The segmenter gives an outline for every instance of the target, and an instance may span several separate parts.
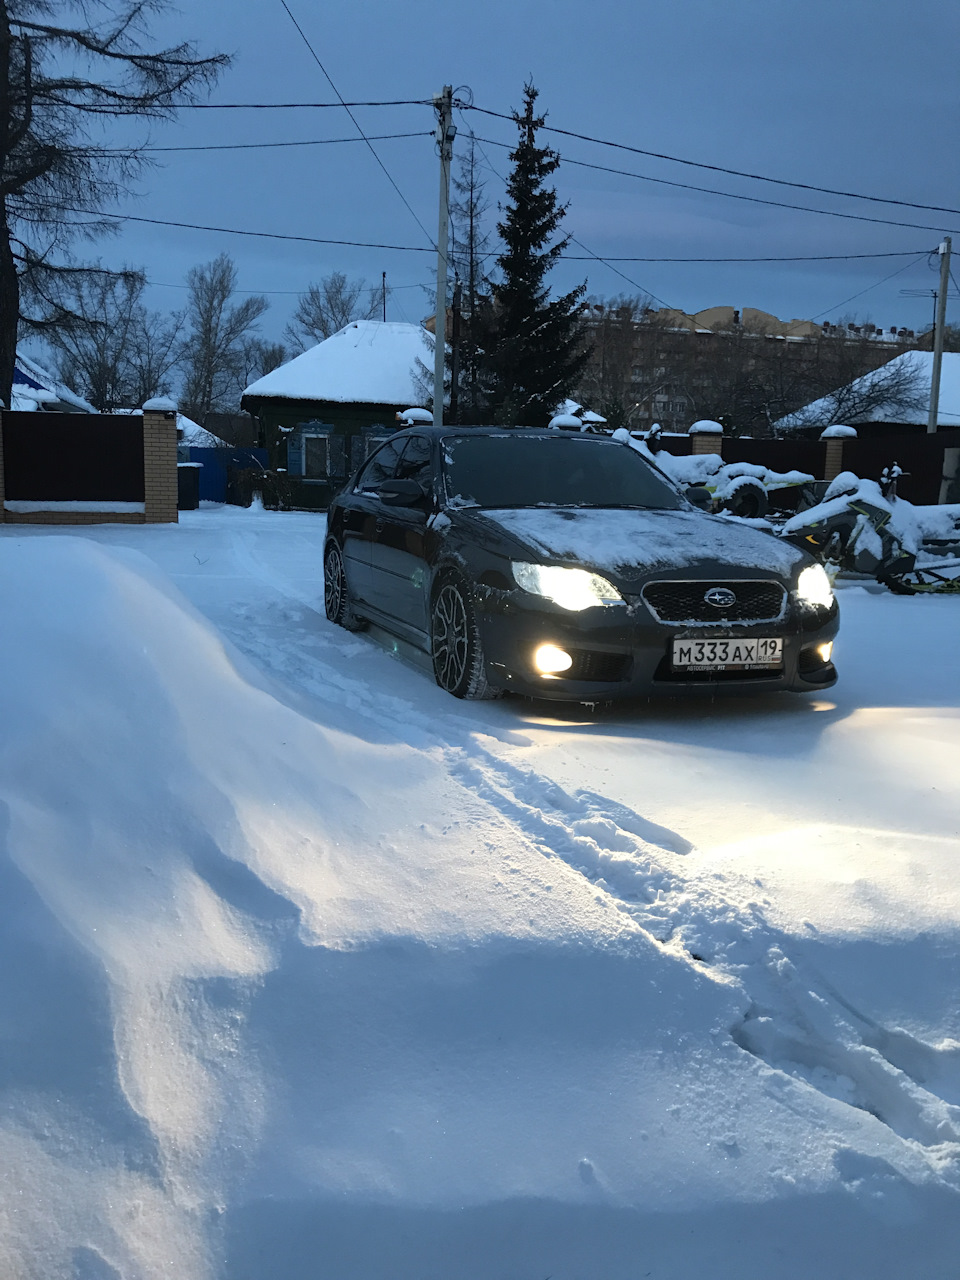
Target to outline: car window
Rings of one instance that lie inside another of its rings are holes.
[[[355,491],[360,492],[375,491],[387,480],[393,478],[402,449],[406,441],[405,437],[399,440],[393,439],[386,442],[369,460],[361,472],[355,486]]]
[[[433,470],[431,441],[426,436],[413,436],[407,442],[396,473],[397,478],[418,480],[425,488],[431,487]]]
[[[514,432],[502,435],[445,436],[442,450],[447,498],[452,503],[489,508],[544,506],[599,507],[632,507],[676,510],[683,505],[679,494],[634,449],[605,437],[565,435],[524,435]]]

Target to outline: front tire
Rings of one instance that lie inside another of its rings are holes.
[[[332,622],[349,631],[359,631],[365,628],[366,622],[354,613],[349,596],[340,548],[334,541],[327,546],[324,558],[324,600],[326,617]]]
[[[431,612],[431,650],[436,683],[457,698],[471,700],[499,698],[502,692],[490,685],[486,677],[485,662],[472,594],[463,579],[449,575],[441,581],[434,597]]]

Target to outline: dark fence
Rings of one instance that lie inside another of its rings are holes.
[[[4,411],[2,429],[5,498],[9,500],[61,502],[83,500],[91,502],[145,502],[143,423],[141,415],[98,415]]]
[[[946,470],[947,451],[960,446],[960,428],[930,433],[875,437],[869,436],[844,441],[843,468],[863,477],[878,479],[883,468],[897,462],[905,473],[898,483],[898,494],[909,501],[922,505],[939,503]],[[958,501],[957,497],[946,492],[944,496],[948,501]]]

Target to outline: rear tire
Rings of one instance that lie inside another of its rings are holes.
[[[437,684],[455,697],[468,700],[496,699],[503,693],[491,685],[486,678],[485,662],[472,594],[464,580],[451,574],[441,579],[434,596],[431,608],[431,649],[434,673]]]
[[[368,624],[354,613],[348,591],[340,548],[335,542],[330,542],[327,547],[324,558],[324,600],[326,617],[332,622],[349,631],[361,631]]]

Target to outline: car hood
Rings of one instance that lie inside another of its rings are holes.
[[[541,508],[483,510],[482,517],[527,550],[532,561],[543,562],[569,562],[591,567],[624,588],[665,570],[696,570],[708,574],[743,569],[767,572],[787,581],[808,558],[802,551],[769,533],[730,518],[716,517],[697,511]]]

